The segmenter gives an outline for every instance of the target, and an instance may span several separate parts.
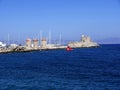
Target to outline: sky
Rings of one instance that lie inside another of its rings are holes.
[[[60,33],[62,35],[62,39],[67,40],[76,40],[76,41],[80,40],[81,35],[83,34],[91,37],[93,41],[97,41],[101,43],[120,43],[120,0],[0,0],[0,41],[7,41],[8,35],[9,33],[10,40],[21,42],[26,40],[26,38],[31,38],[31,39],[39,37],[41,30],[42,32],[43,37],[48,37],[48,33],[51,32],[51,39],[55,40],[59,39],[59,38]]]

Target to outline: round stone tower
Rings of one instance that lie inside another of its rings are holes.
[[[26,46],[27,48],[31,48],[31,39],[29,37],[26,41]]]
[[[38,47],[38,39],[34,39],[33,42],[33,46],[36,50]]]
[[[41,45],[42,47],[46,47],[47,43],[47,41],[44,37],[41,41],[42,42]]]

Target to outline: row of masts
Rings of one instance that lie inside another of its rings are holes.
[[[48,38],[46,36],[46,39],[48,39],[48,44],[52,44],[51,41],[52,40],[51,37],[51,31],[49,31]],[[40,31],[39,38],[38,40],[40,41],[39,44],[41,44],[41,40],[43,39],[43,34],[42,33],[44,32]],[[59,41],[58,42],[60,46],[62,43],[62,35],[60,33],[59,37]],[[10,45],[10,34],[8,34],[7,45]],[[14,44],[14,41],[13,42]]]

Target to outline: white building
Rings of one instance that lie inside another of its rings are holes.
[[[0,47],[5,47],[7,45],[1,42],[0,43]]]
[[[10,44],[10,47],[15,48],[19,45],[16,44]]]

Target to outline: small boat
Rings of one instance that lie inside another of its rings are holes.
[[[69,51],[74,50],[69,46],[67,46],[66,50]]]

